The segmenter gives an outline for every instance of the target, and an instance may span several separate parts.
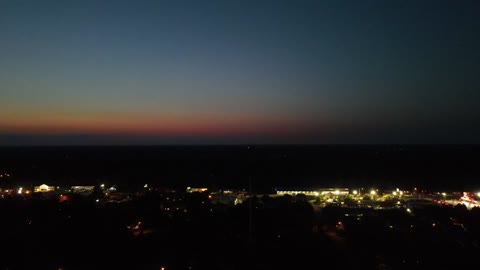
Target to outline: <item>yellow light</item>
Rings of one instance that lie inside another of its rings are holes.
[[[411,209],[409,208],[407,208],[406,211],[410,213],[411,213]]]
[[[357,190],[354,190],[353,193],[355,195],[359,194],[358,193]]]
[[[397,195],[397,192],[395,191],[394,190],[392,194],[395,196]]]
[[[477,196],[480,197],[480,192],[479,193],[478,191]]]
[[[334,193],[335,195],[339,195],[340,193],[340,191],[339,190],[335,190]]]
[[[374,190],[373,190],[369,193],[372,195],[376,195],[376,191]]]
[[[446,193],[444,192],[441,194],[444,196],[446,196]]]
[[[148,184],[146,184],[145,183],[144,188],[148,188]]]

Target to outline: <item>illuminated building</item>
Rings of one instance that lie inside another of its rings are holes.
[[[72,186],[70,189],[72,193],[93,193],[95,186]]]
[[[208,191],[208,188],[197,188],[187,187],[186,192],[189,193],[200,192],[204,192]]]
[[[276,194],[279,195],[293,195],[302,194],[311,196],[328,195],[337,195],[335,196],[344,195],[348,195],[349,193],[349,189],[345,188],[333,188],[311,189],[297,189],[285,190],[277,188],[276,189]]]
[[[53,186],[49,186],[45,184],[43,184],[39,186],[35,186],[34,188],[34,192],[50,192],[55,190],[55,187]]]

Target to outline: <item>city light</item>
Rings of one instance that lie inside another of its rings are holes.
[[[478,191],[477,196],[480,197],[480,192],[479,193]]]
[[[394,191],[391,193],[395,196],[398,194],[396,193],[398,192]]]
[[[146,184],[145,183],[144,188],[148,188],[148,184]]]
[[[334,193],[335,195],[339,195],[340,193],[340,191],[339,190],[335,190]]]
[[[354,190],[353,193],[355,195],[359,194],[358,193],[357,190]]]
[[[374,190],[373,190],[369,193],[372,195],[376,195],[376,191]]]

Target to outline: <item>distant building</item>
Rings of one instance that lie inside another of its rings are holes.
[[[89,194],[94,192],[95,186],[72,186],[70,189],[72,193],[78,193]]]
[[[276,188],[276,194],[279,195],[293,195],[302,194],[311,196],[328,195],[348,195],[349,193],[349,189],[345,188],[333,188],[311,189],[304,189],[300,188],[292,189],[284,189]]]
[[[204,192],[208,191],[208,188],[197,188],[187,187],[186,192],[189,193],[200,192]]]
[[[48,192],[55,191],[55,186],[49,186],[45,184],[43,184],[39,186],[35,186],[34,188],[34,192]]]
[[[349,189],[347,188],[322,188],[324,189],[319,189],[318,192],[322,195],[331,195],[329,194],[336,195],[348,195],[349,193]]]

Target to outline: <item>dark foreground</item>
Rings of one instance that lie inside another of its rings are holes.
[[[69,200],[61,202],[57,199],[13,197],[6,197],[0,201],[1,260],[0,269],[219,269],[456,269],[463,266],[476,266],[479,249],[480,231],[480,208],[468,210],[464,207],[437,206],[415,209],[408,212],[403,209],[373,210],[369,208],[330,206],[316,210],[302,196],[262,197],[234,206],[214,204],[207,194],[199,193],[186,194],[148,192],[128,202],[116,203],[96,202],[95,194],[87,196],[70,196]]]

